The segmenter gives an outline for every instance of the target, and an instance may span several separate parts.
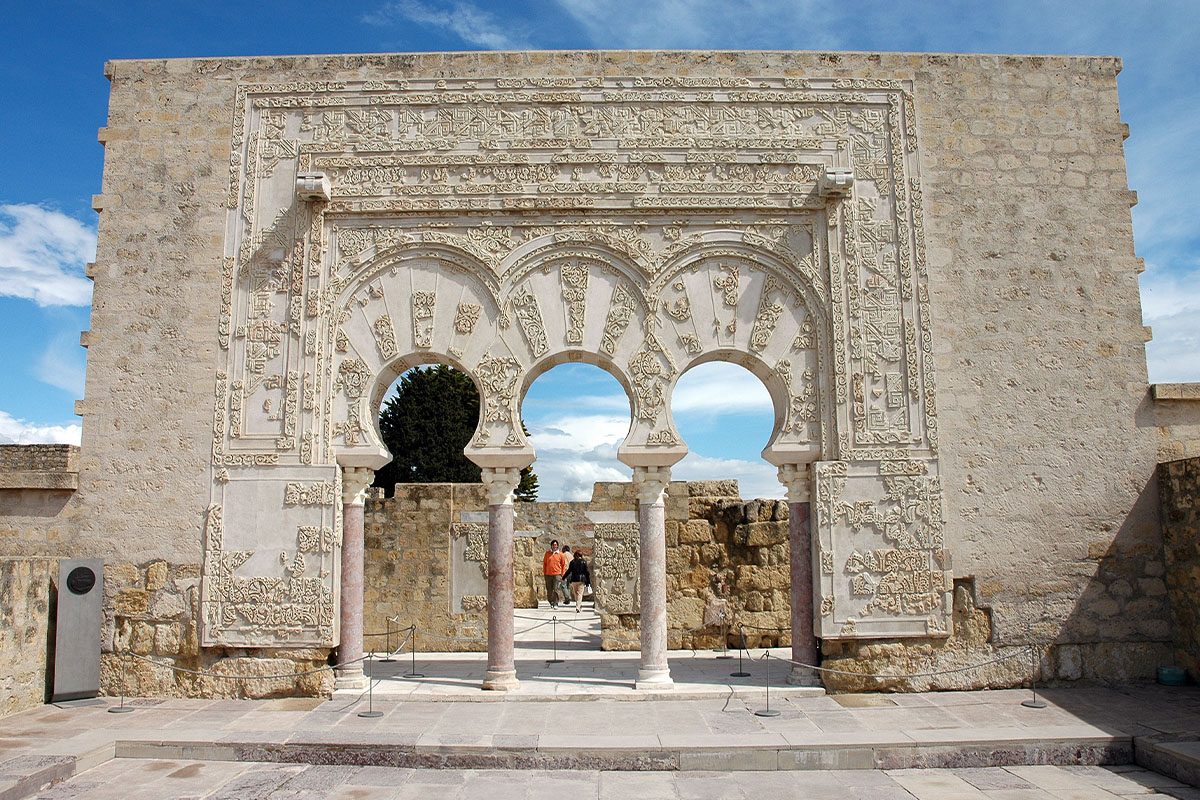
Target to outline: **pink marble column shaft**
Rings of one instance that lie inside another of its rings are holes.
[[[343,474],[342,538],[340,602],[340,638],[337,650],[337,662],[347,666],[337,670],[337,688],[360,688],[365,686],[362,661],[364,650],[363,622],[364,578],[364,514],[365,490],[373,476],[373,471],[360,468],[344,468]]]
[[[813,632],[813,587],[810,502],[791,502],[789,507],[790,583],[791,626],[792,642],[792,660],[811,665],[817,665],[816,637]]]
[[[514,647],[514,592],[513,539],[514,513],[513,504],[509,503],[489,505],[488,578],[488,666],[483,688],[494,690],[509,690],[517,688]]]
[[[673,688],[667,657],[668,634],[666,579],[665,507],[664,500],[665,490],[669,481],[669,469],[635,468],[634,480],[638,487],[640,544],[639,567],[640,611],[640,668],[635,686],[639,689],[660,690]]]

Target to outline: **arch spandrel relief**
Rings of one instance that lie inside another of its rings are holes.
[[[586,359],[612,372],[630,394],[633,420],[619,457],[629,465],[670,466],[687,452],[669,414],[672,387],[690,365],[717,358],[741,362],[765,380],[775,404],[775,429],[764,456],[773,463],[843,465],[814,471],[815,496],[832,498],[817,515],[818,632],[827,637],[930,635],[943,629],[949,606],[896,588],[934,586],[926,561],[949,557],[930,535],[899,536],[895,520],[940,519],[935,404],[918,150],[911,87],[901,82],[764,76],[760,78],[525,78],[357,81],[238,86],[233,112],[228,225],[215,396],[211,519],[219,520],[220,536],[206,536],[204,638],[209,644],[333,645],[340,533],[335,506],[286,504],[290,485],[337,485],[340,465],[376,468],[387,461],[374,420],[383,391],[406,367],[447,362],[469,373],[482,393],[479,425],[466,453],[484,466],[520,466],[536,455],[520,430],[520,399],[531,380],[555,362]],[[328,546],[319,561],[305,550],[314,541]]]

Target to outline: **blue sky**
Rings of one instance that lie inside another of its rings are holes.
[[[544,48],[812,49],[1085,54],[1118,55],[1125,61],[1119,80],[1123,118],[1133,129],[1126,146],[1130,185],[1141,199],[1133,213],[1138,253],[1148,264],[1141,281],[1144,320],[1156,333],[1147,350],[1151,381],[1200,381],[1200,234],[1194,188],[1200,178],[1200,26],[1196,2],[860,2],[819,3],[806,0],[541,0],[537,2],[465,2],[441,0],[325,3],[267,0],[253,4],[50,0],[42,5],[3,0],[0,69],[6,109],[0,152],[0,399],[0,441],[79,441],[79,424],[71,406],[82,394],[86,352],[78,347],[78,332],[88,327],[90,287],[82,268],[94,255],[95,217],[89,198],[99,191],[103,152],[94,135],[105,122],[108,86],[102,72],[105,59],[266,54]],[[628,419],[627,403],[616,382],[597,369],[564,365],[538,379],[524,409],[540,457],[538,467],[547,500],[581,496],[594,479],[626,479],[629,473],[612,458]],[[739,476],[745,496],[778,494],[772,470],[757,457],[770,431],[771,409],[762,385],[736,366],[708,365],[684,377],[675,409],[679,426],[694,453],[675,469],[678,478]]]

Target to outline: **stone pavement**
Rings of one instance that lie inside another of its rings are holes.
[[[544,602],[539,609],[517,609],[515,624],[515,652],[520,688],[515,692],[502,694],[480,692],[487,664],[487,653],[415,653],[407,647],[390,662],[374,660],[363,668],[375,677],[374,691],[377,696],[402,696],[485,702],[557,699],[617,699],[636,700],[661,697],[724,698],[730,694],[763,696],[768,671],[761,659],[766,649],[756,649],[744,655],[741,670],[734,650],[721,654],[709,651],[671,651],[669,659],[675,687],[668,693],[650,693],[633,689],[640,658],[634,631],[628,641],[635,649],[628,652],[600,652],[601,633],[599,619],[588,602],[578,614],[573,606],[554,609]],[[824,695],[821,688],[785,686],[789,666],[777,660],[771,664],[772,693],[811,696]],[[376,648],[383,657],[389,652],[385,637],[372,637],[368,647]],[[418,629],[422,648],[438,639]],[[787,648],[774,648],[769,651],[775,659],[789,657]],[[390,647],[399,648],[406,633],[393,634]],[[418,681],[404,678],[413,670],[426,676]],[[733,671],[751,672],[750,678],[731,678]],[[339,692],[337,697],[349,697],[358,693]]]
[[[560,781],[584,797],[630,794],[639,798],[750,796],[784,787],[791,796],[998,798],[1089,798],[1136,793],[1157,785],[1181,798],[1200,800],[1200,792],[1179,787],[1162,776],[1200,785],[1200,688],[1142,684],[1117,688],[1085,687],[1046,690],[1047,708],[1023,707],[1028,690],[830,696],[810,688],[771,686],[770,705],[780,716],[757,716],[766,706],[765,665],[757,649],[743,664],[752,677],[731,678],[738,662],[711,652],[672,652],[675,692],[641,693],[631,688],[638,653],[594,653],[594,619],[562,610],[521,614],[565,618],[578,629],[557,639],[562,664],[546,664],[561,625],[541,626],[538,618],[523,620],[520,655],[522,689],[511,694],[480,691],[485,654],[418,654],[416,665],[425,678],[403,678],[413,662],[373,663],[377,679],[372,694],[339,692],[335,697],[250,700],[135,699],[130,714],[107,714],[113,698],[33,709],[0,720],[0,800],[31,797],[58,783],[48,796],[131,797],[409,797],[439,785],[434,797],[475,796],[477,786],[500,786],[497,797],[540,797]],[[358,716],[368,708],[381,713],[377,718]]]
[[[1072,767],[1038,766],[934,770],[767,772],[653,772],[468,770],[416,770],[408,768],[287,765],[254,763],[132,759],[114,759],[36,796],[42,800],[62,800],[85,797],[89,800],[161,800],[165,798],[227,800],[341,798],[360,800],[447,800],[487,797],[491,800],[642,800],[785,797],[800,800],[985,800],[1145,800],[1173,798],[1195,800],[1200,792],[1174,780],[1137,767]]]

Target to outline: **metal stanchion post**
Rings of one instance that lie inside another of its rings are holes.
[[[384,657],[380,659],[381,663],[393,663],[395,660],[392,656],[391,640],[392,630],[391,626],[395,618],[386,618],[386,652]]]
[[[1039,709],[1047,707],[1047,704],[1037,698],[1036,689],[1036,683],[1038,667],[1038,661],[1036,645],[1031,641],[1030,645],[1031,651],[1031,675],[1030,686],[1032,698],[1021,702],[1022,706],[1030,708]]]
[[[739,632],[742,643],[738,653],[738,671],[730,673],[730,677],[750,677],[751,673],[744,671],[742,663],[743,652],[745,649],[745,640],[743,627],[739,623]]]
[[[733,657],[728,653],[727,640],[728,633],[727,626],[727,620],[724,613],[721,614],[721,646],[719,649],[719,655],[716,656],[717,659],[730,659]]]
[[[557,619],[556,615],[552,617],[552,637],[553,655],[552,659],[546,661],[547,664],[563,663],[563,660],[557,658],[556,630]]]
[[[373,710],[373,689],[374,679],[372,666],[373,662],[373,653],[367,653],[367,663],[368,673],[367,675],[368,685],[369,707],[367,711],[359,712],[356,716],[364,718],[375,718],[382,717],[384,713]]]
[[[770,691],[770,666],[769,668],[770,655],[769,651],[764,654],[766,681],[766,705],[765,709],[755,711],[754,714],[761,717],[775,717],[780,715],[780,711],[770,709],[769,701]]]
[[[120,705],[117,707],[111,707],[106,710],[110,713],[129,713],[135,709],[125,706],[126,682],[126,666],[128,658],[128,650],[122,652],[121,671],[121,688]]]
[[[412,649],[412,659],[410,672],[403,677],[408,678],[423,678],[425,675],[416,671],[416,628],[413,624],[410,642]]]

